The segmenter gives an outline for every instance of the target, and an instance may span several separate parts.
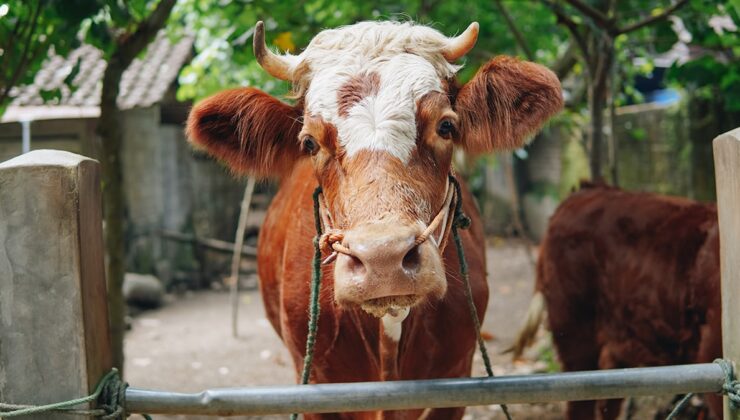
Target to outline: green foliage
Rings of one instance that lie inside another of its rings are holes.
[[[156,6],[160,0],[92,0],[99,4],[98,12],[83,23],[82,32],[85,42],[101,50],[106,58],[110,57],[122,39],[132,34],[149,15]]]
[[[638,141],[645,141],[647,137],[647,131],[642,127],[637,127],[629,131],[629,133],[631,137]]]
[[[78,35],[81,22],[97,13],[101,6],[100,1],[90,0],[0,0],[0,116],[11,100],[9,93],[10,89],[15,86],[31,83],[35,75],[50,50],[63,56],[81,44]],[[58,96],[52,92],[42,94],[51,99]]]
[[[467,58],[466,66],[459,75],[462,80],[470,78],[481,64],[497,54],[520,55],[515,39],[498,10],[491,1],[415,0],[357,2],[350,0],[308,0],[295,3],[270,0],[180,0],[173,17],[180,24],[171,28],[174,33],[196,33],[196,56],[180,75],[179,100],[198,99],[229,87],[253,85],[274,94],[281,94],[287,91],[288,85],[269,76],[256,64],[251,47],[253,27],[257,20],[265,20],[268,45],[282,52],[299,53],[318,32],[325,28],[351,24],[363,20],[389,19],[394,20],[412,20],[431,25],[447,35],[455,35],[463,30],[475,19],[482,25],[478,45]],[[527,2],[505,1],[510,13],[539,61],[551,65],[562,51],[567,34],[558,28],[552,13],[538,2]]]
[[[692,36],[691,45],[700,49],[695,58],[685,63],[674,63],[667,75],[668,79],[687,88],[699,97],[714,98],[723,102],[724,108],[728,111],[740,111],[740,37],[737,29],[740,25],[740,2],[734,1],[726,3],[707,0],[698,0],[690,3],[681,16],[686,27]],[[715,30],[710,24],[710,19],[723,19],[729,20],[736,27],[734,31],[729,29]]]
[[[538,354],[537,359],[546,362],[546,369],[544,373],[557,373],[562,371],[562,369],[556,353],[551,340],[548,340],[547,345],[543,347],[540,353]]]

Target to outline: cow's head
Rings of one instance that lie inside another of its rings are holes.
[[[301,159],[310,160],[323,191],[325,205],[335,228],[341,232],[338,243],[352,252],[338,254],[334,269],[335,300],[340,304],[357,304],[377,316],[414,305],[427,298],[441,298],[447,286],[438,240],[445,232],[439,232],[420,244],[416,240],[445,205],[453,149],[457,146],[475,154],[518,147],[562,106],[560,83],[554,74],[543,66],[506,57],[496,57],[481,68],[472,80],[461,86],[456,83],[457,61],[472,48],[478,36],[478,24],[473,22],[463,34],[451,39],[428,27],[408,23],[366,22],[319,33],[301,55],[276,55],[265,47],[263,25],[258,23],[254,36],[255,55],[264,69],[277,78],[293,82],[298,104],[290,106],[254,88],[243,88],[222,92],[197,104],[190,116],[188,128],[191,141],[226,163],[236,172],[265,177],[284,176]]]

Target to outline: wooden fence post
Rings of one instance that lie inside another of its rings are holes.
[[[90,394],[100,379],[112,367],[104,271],[99,164],[92,159],[62,151],[41,150],[28,153],[0,164],[0,402],[35,405],[68,400]],[[43,419],[69,419],[69,416],[46,413],[28,418]]]
[[[740,365],[740,128],[718,136],[713,143],[717,190],[720,238],[722,318],[723,357],[732,361],[735,368],[736,376]],[[740,410],[731,410],[725,397],[725,419],[740,420]]]

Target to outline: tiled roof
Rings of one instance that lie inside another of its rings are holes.
[[[10,92],[14,99],[10,107],[30,107],[44,105],[40,92],[60,89],[62,93],[61,100],[44,104],[48,106],[95,107],[99,105],[102,86],[102,79],[105,66],[101,51],[90,45],[83,45],[73,51],[66,57],[51,54],[36,75],[33,84],[15,88]],[[136,107],[147,107],[160,102],[190,55],[193,41],[191,38],[184,38],[173,45],[162,31],[149,46],[144,57],[134,61],[124,73],[121,82],[118,104],[121,109],[128,109]],[[80,59],[79,73],[74,77],[72,84],[77,87],[72,93],[63,82]]]

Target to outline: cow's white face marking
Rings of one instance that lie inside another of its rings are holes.
[[[383,329],[385,335],[397,342],[399,341],[402,333],[402,323],[408,315],[410,311],[410,308],[406,307],[395,310],[395,316],[388,312],[382,317]]]
[[[460,67],[448,63],[440,53],[441,47],[446,41],[445,36],[433,29],[408,23],[365,22],[348,27],[323,32],[315,38],[301,56],[308,67],[310,84],[305,95],[307,113],[320,117],[337,128],[338,140],[346,155],[351,157],[361,150],[383,150],[407,164],[416,143],[416,102],[423,96],[432,91],[443,92],[442,80],[452,77]],[[342,116],[339,111],[338,90],[351,78],[359,75],[372,73],[379,75],[379,85],[377,91],[356,103]]]

